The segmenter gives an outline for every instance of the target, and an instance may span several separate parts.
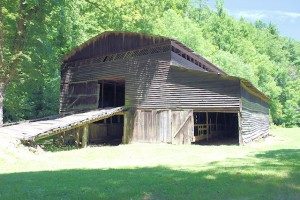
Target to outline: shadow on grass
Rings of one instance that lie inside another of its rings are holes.
[[[246,160],[240,159],[240,166],[224,166],[220,163],[214,164],[211,168],[196,172],[190,171],[176,170],[165,167],[139,168],[133,169],[84,169],[53,171],[29,172],[24,173],[4,174],[0,175],[0,199],[286,199],[299,199],[300,193],[299,154],[299,150],[293,149],[283,149],[285,150],[268,151],[262,154],[255,155],[261,162],[248,166],[242,163]],[[286,172],[286,176],[263,175],[259,173],[271,168],[279,173]],[[255,169],[256,173],[241,171],[240,170]],[[270,163],[267,168],[265,163]],[[284,165],[288,166],[283,169]]]

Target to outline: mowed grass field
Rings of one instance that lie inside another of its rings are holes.
[[[211,146],[189,145],[184,146],[161,144],[135,144],[114,146],[90,147],[83,149],[55,152],[45,152],[41,150],[36,151],[17,144],[9,139],[1,138],[0,149],[0,199],[244,199],[280,199],[284,200],[293,199],[300,199],[300,128],[285,129],[281,128],[271,129],[271,136],[261,141],[244,146],[228,145]]]

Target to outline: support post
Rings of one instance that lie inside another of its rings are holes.
[[[83,126],[83,130],[82,141],[82,146],[83,148],[87,147],[88,143],[89,131],[89,125],[87,124]]]
[[[209,130],[208,117],[208,112],[206,112],[206,136],[207,142],[209,139]]]
[[[101,94],[102,92],[101,101],[101,108],[104,108],[104,100],[103,102],[104,96],[104,81],[102,81],[101,88]]]
[[[238,117],[238,127],[239,141],[239,145],[243,145],[242,130],[242,119],[241,112],[239,112],[237,113]]]
[[[131,142],[133,138],[133,136],[134,128],[138,128],[136,127],[135,126],[136,109],[131,108],[125,112],[124,117],[124,126],[122,142],[125,144],[127,144]]]
[[[117,102],[116,98],[117,94],[117,88],[116,90],[117,87],[115,82],[114,84],[114,106],[118,106],[117,105],[116,101]]]
[[[76,140],[75,143],[76,141],[76,146],[79,147],[80,147],[81,143],[80,138],[81,133],[80,135],[81,129],[82,128],[76,128],[75,131],[75,136]]]

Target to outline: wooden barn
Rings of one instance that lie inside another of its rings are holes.
[[[61,69],[61,87],[60,114],[66,115],[104,108],[125,107],[124,111],[108,118],[93,122],[88,125],[89,143],[99,143],[113,141],[119,141],[124,143],[139,142],[185,144],[201,141],[207,141],[217,139],[221,141],[229,138],[239,144],[247,143],[258,138],[267,136],[269,127],[269,113],[268,98],[248,81],[237,77],[230,76],[213,64],[178,41],[169,38],[138,33],[118,32],[104,32],[81,45],[66,56]]]

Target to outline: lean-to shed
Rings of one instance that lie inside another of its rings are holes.
[[[93,123],[89,125],[90,143],[96,143],[119,138],[123,143],[138,142],[156,142],[179,144],[189,144],[194,142],[216,138],[233,138],[238,144],[247,143],[257,138],[267,136],[269,127],[269,115],[268,98],[248,81],[237,77],[230,76],[210,62],[181,43],[169,38],[138,33],[118,32],[104,32],[77,47],[65,57],[61,70],[61,89],[60,110],[61,114],[66,114],[91,110],[99,108],[125,106],[126,110],[121,114]]]

